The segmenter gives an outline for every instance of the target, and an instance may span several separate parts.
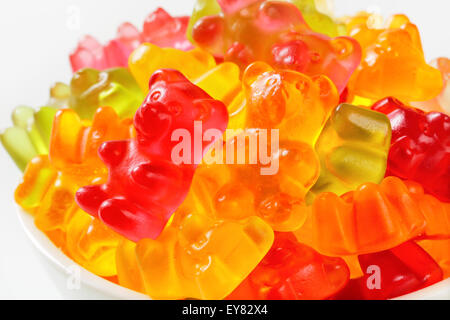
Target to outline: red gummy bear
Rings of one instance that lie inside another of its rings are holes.
[[[78,190],[76,200],[82,209],[94,216],[99,218],[107,225],[132,241],[138,241],[143,238],[157,238],[175,209],[181,204],[188,192],[194,172],[203,155],[227,127],[228,117],[227,109],[223,103],[213,99],[204,91],[190,82],[179,71],[164,69],[154,72],[149,83],[149,94],[135,115],[134,124],[136,131],[136,139],[104,142],[99,149],[99,155],[109,169],[109,178],[107,184],[87,186]],[[183,161],[173,161],[172,153],[180,143],[174,140],[182,138],[176,132],[184,132],[185,136],[182,142],[188,145],[183,152]],[[201,143],[204,133],[210,129],[216,130],[214,136],[208,143]]]
[[[351,280],[347,286],[334,299],[368,299],[373,300],[388,299],[407,294],[431,285],[440,281],[443,279],[443,271],[427,252],[413,241],[408,241],[392,249],[375,253],[367,254],[358,256],[359,263],[364,273],[363,277]]]
[[[444,202],[450,202],[450,117],[445,114],[438,112],[426,113],[420,110],[405,105],[397,99],[390,97],[379,101],[373,105],[372,109],[386,114],[390,120],[392,128],[392,134],[391,147],[389,152],[386,176],[393,175],[401,178],[415,181],[423,185],[426,191]]]
[[[276,233],[274,244],[265,257],[250,275],[226,298],[232,300],[262,299],[279,300],[285,299],[294,300],[305,300],[326,299],[343,289],[349,280],[349,269],[342,258],[323,256],[311,248],[298,242],[295,236],[291,233]]]
[[[124,23],[118,28],[117,37],[104,46],[91,36],[86,36],[79,42],[77,47],[69,58],[74,72],[86,67],[102,70],[115,67],[128,67],[128,56],[142,43],[147,42],[152,43],[161,47],[171,47],[182,50],[190,50],[192,46],[186,37],[186,32],[189,20],[188,16],[178,17],[172,17],[163,8],[158,8],[147,17],[144,23],[142,33],[130,23]]]

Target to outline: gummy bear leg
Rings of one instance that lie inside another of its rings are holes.
[[[98,217],[98,212],[101,204],[110,197],[104,190],[104,185],[92,185],[81,188],[76,192],[75,199],[78,205],[85,211],[95,217]]]
[[[117,232],[129,239],[136,242],[142,239],[147,238],[156,239],[165,227],[167,220],[162,218],[161,210],[157,207],[151,208],[155,210],[145,211],[128,200],[121,198],[114,198],[106,200],[102,203],[99,209],[99,217],[104,223]]]

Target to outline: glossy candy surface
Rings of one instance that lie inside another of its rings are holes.
[[[135,290],[142,291],[154,298],[167,299],[193,298],[198,299],[221,299],[227,296],[254,268],[269,250],[273,240],[273,230],[257,216],[241,222],[223,221],[216,220],[193,211],[182,205],[174,215],[172,220],[156,240],[144,239],[135,244],[129,241],[122,242],[118,249],[117,260],[119,283]]]
[[[129,68],[134,77],[143,91],[148,93],[148,83],[151,76],[156,70],[165,68],[177,70],[192,82],[206,73],[216,66],[216,62],[212,56],[206,52],[197,48],[186,52],[171,48],[161,48],[155,45],[148,43],[144,43],[135,50],[130,57],[129,62]]]
[[[396,177],[387,177],[379,185],[371,183],[365,183],[353,191],[344,194],[340,197],[333,193],[322,193],[316,197],[304,226],[295,232],[300,241],[309,245],[321,253],[332,256],[350,255],[371,253],[389,249],[411,239],[421,236],[427,238],[439,238],[444,239],[450,237],[450,204],[441,202],[432,196],[424,193],[423,189],[419,184],[409,181],[404,182]]]
[[[144,23],[142,31],[139,31],[136,27],[129,23],[124,23],[118,28],[116,38],[103,45],[91,36],[86,36],[79,42],[77,47],[70,56],[71,65],[74,72],[84,68],[92,68],[101,70],[118,67],[127,67],[129,55],[142,43],[146,42],[150,42],[163,47],[172,47],[184,50],[188,50],[192,47],[186,37],[186,29],[189,21],[189,17],[171,17],[163,8],[158,8],[147,17]]]
[[[49,144],[53,120],[58,108],[67,107],[70,91],[68,86],[62,83],[58,82],[50,88],[50,97],[46,106],[41,107],[36,110],[30,107],[24,106],[20,106],[15,109],[12,114],[12,118],[13,126],[6,129],[0,134],[0,139],[5,149],[21,171],[25,170],[26,166],[32,158],[40,154],[44,155],[48,153]]]
[[[132,117],[141,103],[144,97],[143,93],[139,88],[136,82],[128,70],[124,68],[117,68],[101,71],[94,69],[87,68],[74,73],[70,85],[70,89],[71,93],[69,101],[69,106],[75,110],[79,115],[83,119],[91,120],[98,107],[105,106],[112,107],[121,118]]]
[[[3,145],[24,174],[15,194],[16,202],[33,216],[35,224],[68,257],[97,276],[157,299],[296,299],[391,299],[429,286],[450,276],[450,176],[449,59],[442,57],[426,64],[419,29],[403,14],[394,15],[387,22],[377,13],[364,12],[336,19],[328,0],[196,0],[191,17],[173,17],[160,7],[149,15],[140,29],[127,22],[119,26],[116,37],[105,45],[87,35],[69,57],[74,73],[69,86],[59,82],[51,88],[50,101],[42,108],[18,107],[13,114],[13,125],[0,135]]]
[[[417,242],[419,246],[420,246],[438,263],[442,270],[444,275],[444,278],[448,278],[450,275],[450,239],[434,239],[430,240],[422,240]]]
[[[243,71],[253,61],[264,61],[277,68],[295,70],[311,76],[323,74],[329,77],[335,84],[340,92],[344,89],[351,75],[358,65],[361,58],[361,50],[359,45],[354,39],[347,37],[330,38],[324,35],[316,33],[309,28],[296,6],[288,2],[255,0],[239,2],[218,1],[223,14],[203,17],[195,25],[192,32],[193,38],[196,44],[215,55],[237,63]]]
[[[252,272],[228,298],[232,300],[245,299],[297,300],[326,299],[338,292],[346,285],[349,279],[349,270],[343,259],[324,256],[318,253],[309,247],[298,242],[294,235],[290,233],[276,233],[274,243],[268,253],[261,262]]]
[[[374,100],[378,100],[388,96],[393,96],[404,101],[421,101],[434,98],[441,92],[443,85],[440,71],[426,64],[423,51],[419,32],[416,26],[404,15],[394,15],[388,23],[387,27],[380,29],[370,28],[363,18],[363,23],[357,24],[349,31],[349,35],[358,41],[363,49],[363,56],[362,61],[352,78],[349,85],[355,95]]]
[[[126,138],[132,134],[130,120],[120,120],[114,111],[110,107],[98,108],[91,126],[85,126],[75,112],[70,109],[59,110],[55,117],[50,144],[50,155],[42,155],[35,158],[28,165],[21,183],[16,190],[15,194],[16,202],[24,209],[34,216],[36,226],[48,236],[54,244],[83,266],[102,276],[111,276],[116,274],[114,261],[115,249],[120,237],[98,220],[94,219],[79,208],[74,201],[75,192],[79,187],[89,183],[98,183],[106,180],[107,171],[97,154],[97,150],[100,144],[108,140]]]
[[[334,110],[315,145],[315,149],[321,161],[321,168],[320,177],[312,189],[312,193],[331,192],[340,195],[356,188],[362,183],[367,182],[380,183],[385,174],[387,158],[390,145],[391,133],[391,126],[388,118],[384,115],[364,108],[342,103]]]
[[[295,5],[301,12],[305,20],[305,21],[312,30],[325,34],[332,37],[336,36],[345,29],[344,25],[336,22],[327,14],[329,12],[324,13],[325,9],[329,9],[329,4],[327,0],[287,0]],[[192,41],[192,30],[196,23],[202,18],[206,16],[218,15],[222,11],[218,3],[225,3],[225,1],[209,0],[197,0],[194,6],[187,32],[188,39]],[[319,10],[319,5],[322,10]]]
[[[305,20],[305,21],[312,30],[326,35],[331,37],[335,37],[345,32],[345,26],[342,24],[335,21],[325,10],[330,11],[329,4],[330,1],[326,0],[287,0],[294,4],[301,12]]]
[[[441,92],[438,96],[433,99],[426,101],[412,103],[412,105],[418,108],[422,109],[426,111],[435,111],[445,113],[448,115],[450,115],[450,59],[444,57],[440,57],[432,61],[430,65],[438,69],[441,73],[443,84],[443,88]]]
[[[425,113],[422,111],[405,105],[395,98],[386,98],[374,104],[372,109],[386,114],[391,121],[392,129],[392,141],[389,153],[387,172],[386,175],[391,175],[421,183],[427,192],[446,202],[450,202],[450,117],[445,114],[437,112]]]
[[[217,219],[234,220],[242,220],[255,215],[261,217],[277,231],[294,231],[303,224],[305,217],[305,195],[318,178],[320,166],[313,146],[333,107],[338,101],[337,90],[328,78],[321,76],[312,78],[293,71],[276,71],[266,64],[259,62],[251,65],[246,71],[243,77],[245,99],[243,131],[239,131],[225,142],[221,149],[216,150],[220,156],[211,158],[211,163],[206,163],[197,170],[190,190],[194,195],[191,205],[208,215],[214,215]]]
[[[443,273],[439,266],[426,251],[412,241],[408,241],[389,250],[369,254],[361,255],[358,258],[363,270],[367,270],[362,278],[351,280],[348,286],[335,298],[342,299],[366,299],[373,300],[394,298],[415,291],[433,284],[443,279]]]
[[[30,107],[22,106],[16,108],[13,112],[12,116],[13,126],[4,130],[1,136],[1,141],[3,145],[20,170],[24,171],[27,165],[31,159],[40,154],[48,154],[49,143],[53,119],[58,109],[51,107],[42,107],[36,111]]]
[[[109,178],[106,184],[83,187],[77,193],[77,202],[86,211],[95,217],[99,218],[109,227],[133,241],[137,241],[143,238],[157,238],[170,217],[186,196],[196,167],[203,155],[214,141],[198,146],[194,140],[202,137],[207,129],[214,129],[220,133],[219,138],[227,126],[228,114],[225,105],[221,102],[213,99],[205,92],[188,81],[180,72],[169,69],[163,69],[154,73],[149,84],[149,93],[146,99],[135,115],[134,122],[137,136],[133,139],[107,142],[100,147],[99,154],[109,169]],[[181,138],[187,140],[188,148],[183,151],[186,158],[176,164],[173,156],[175,148]],[[189,136],[177,135],[178,141],[171,138],[176,131],[185,133]]]
[[[131,72],[144,92],[148,92],[148,80],[155,71],[161,68],[177,69],[193,83],[205,91],[213,98],[221,101],[227,106],[229,113],[229,123],[228,128],[233,129],[242,129],[244,125],[244,116],[245,100],[238,66],[231,62],[216,64],[212,55],[198,48],[186,52],[170,48],[161,48],[152,44],[145,43],[140,46],[133,53],[130,58],[129,65]]]

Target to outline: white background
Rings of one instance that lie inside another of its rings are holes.
[[[90,34],[103,41],[113,38],[118,25],[122,22],[129,21],[141,28],[145,16],[157,7],[162,6],[173,15],[190,14],[194,0],[62,0],[1,0],[0,5],[0,39],[1,43],[0,58],[0,128],[5,128],[10,125],[10,113],[16,105],[22,104],[38,107],[48,100],[49,88],[55,81],[69,82],[71,75],[68,54],[76,45],[77,40],[84,34]],[[20,173],[1,146],[0,150],[0,299],[58,299],[62,296],[37,258],[37,253],[21,228],[16,215],[13,197],[14,190],[20,178]],[[450,0],[335,0],[335,10],[338,15],[353,13],[365,9],[374,10],[386,15],[397,13],[406,13],[420,28],[427,60],[440,56],[450,57]],[[78,11],[80,15],[80,24],[78,29],[70,27],[70,15]]]

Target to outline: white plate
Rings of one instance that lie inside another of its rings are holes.
[[[145,295],[115,284],[102,278],[83,268],[68,257],[47,238],[46,235],[37,228],[34,223],[34,218],[29,214],[20,208],[17,211],[21,223],[24,228],[26,233],[32,242],[41,253],[42,261],[46,266],[47,270],[61,292],[64,298],[73,299],[120,299],[136,300],[150,299]]]
[[[34,223],[33,217],[20,208],[18,208],[17,212],[22,225],[30,239],[40,252],[50,274],[65,298],[74,299],[138,299],[140,300],[149,299],[149,297],[140,293],[133,291],[108,281],[96,275],[81,267],[69,258],[48,239],[44,233],[37,229]],[[450,300],[450,277],[434,285],[401,297],[395,299],[416,300],[430,300],[435,299]]]

